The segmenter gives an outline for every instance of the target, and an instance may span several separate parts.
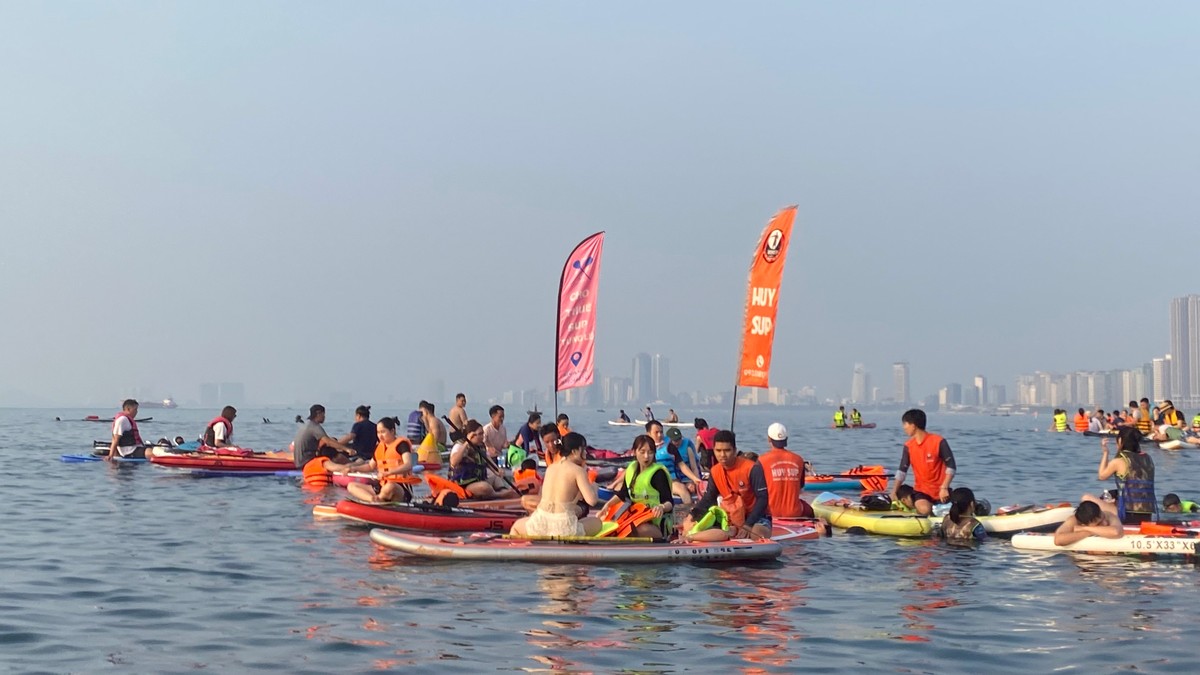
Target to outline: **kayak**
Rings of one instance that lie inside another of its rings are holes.
[[[522,511],[442,507],[435,504],[418,502],[410,503],[370,504],[343,498],[334,508],[337,515],[347,520],[381,526],[428,532],[508,532],[515,521],[526,514]],[[315,507],[313,515],[318,515]]]
[[[840,429],[846,429],[850,430],[857,429],[872,429],[876,428],[876,423],[865,423],[867,424],[856,425],[849,425],[842,427],[838,427],[834,425],[831,425],[831,428]]]
[[[269,456],[258,454],[250,456],[197,453],[175,453],[158,448],[147,451],[150,462],[157,465],[176,468],[205,469],[228,471],[290,471],[296,469],[293,460],[289,457]]]
[[[572,537],[537,539],[504,538],[499,535],[478,533],[467,536],[443,537],[406,534],[380,529],[371,529],[371,540],[382,546],[417,556],[459,560],[492,561],[496,560],[547,563],[615,564],[626,563],[701,562],[740,562],[777,559],[782,553],[782,544],[771,540],[735,540],[713,543],[657,543],[610,538]]]
[[[922,516],[912,512],[896,511],[864,511],[856,505],[846,506],[820,502],[812,504],[815,514],[839,529],[860,528],[868,533],[904,537],[921,537],[930,535],[940,528],[942,516]],[[1074,513],[1074,508],[1068,505],[1049,506],[1026,505],[998,508],[997,514],[976,517],[988,533],[997,536],[1011,536],[1017,532],[1053,530]]]
[[[1130,555],[1152,557],[1181,557],[1193,559],[1197,556],[1197,546],[1200,541],[1194,532],[1184,535],[1161,535],[1130,533],[1116,539],[1094,536],[1090,536],[1072,544],[1063,546],[1054,544],[1054,535],[1050,533],[1015,534],[1012,539],[1012,544],[1015,549],[1053,552],[1066,551],[1105,555]]]

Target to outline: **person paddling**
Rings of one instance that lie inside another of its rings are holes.
[[[518,536],[594,536],[600,532],[602,524],[596,517],[579,517],[577,503],[582,501],[594,507],[601,502],[595,486],[588,478],[584,453],[587,446],[586,438],[574,431],[562,438],[561,460],[547,467],[540,490],[541,497],[537,507],[530,516],[517,520],[510,531]]]
[[[107,457],[110,461],[118,457],[126,459],[145,458],[145,447],[135,420],[139,406],[138,402],[134,399],[126,399],[122,405],[122,410],[114,416],[112,431],[112,437]]]
[[[902,427],[909,439],[904,445],[891,496],[892,501],[899,501],[897,491],[911,465],[914,481],[913,505],[919,515],[930,515],[933,504],[945,502],[949,496],[951,482],[956,471],[955,458],[946,440],[940,436],[926,432],[927,414],[921,409],[910,409],[902,415]]]

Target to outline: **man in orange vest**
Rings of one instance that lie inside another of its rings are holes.
[[[812,518],[814,513],[810,505],[800,497],[805,481],[805,469],[803,457],[787,449],[788,431],[782,423],[773,423],[768,427],[767,436],[771,449],[760,457],[759,462],[762,466],[767,483],[770,511],[773,518]]]
[[[952,479],[956,471],[954,455],[945,439],[938,435],[929,433],[925,429],[927,420],[925,412],[919,409],[910,409],[902,415],[903,430],[909,437],[903,448],[891,495],[893,501],[897,501],[897,491],[911,465],[914,481],[913,503],[918,515],[930,515],[933,504],[944,502],[948,499]]]
[[[763,469],[760,464],[740,455],[736,448],[736,437],[732,431],[722,430],[715,433],[713,452],[715,462],[712,467],[707,489],[699,504],[701,512],[715,505],[719,496],[729,519],[728,533],[733,538],[767,538],[771,536],[772,528],[768,491]]]

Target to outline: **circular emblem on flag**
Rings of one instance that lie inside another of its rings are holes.
[[[769,263],[773,263],[779,256],[783,243],[784,236],[782,229],[773,229],[767,236],[764,243],[763,252],[764,260]]]
[[[758,368],[762,368],[765,364],[765,360],[762,355],[758,355],[756,359],[756,365]]]

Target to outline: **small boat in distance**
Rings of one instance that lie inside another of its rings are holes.
[[[142,408],[169,409],[173,409],[178,406],[171,396],[168,397],[159,401],[153,401],[139,402],[139,407]]]

